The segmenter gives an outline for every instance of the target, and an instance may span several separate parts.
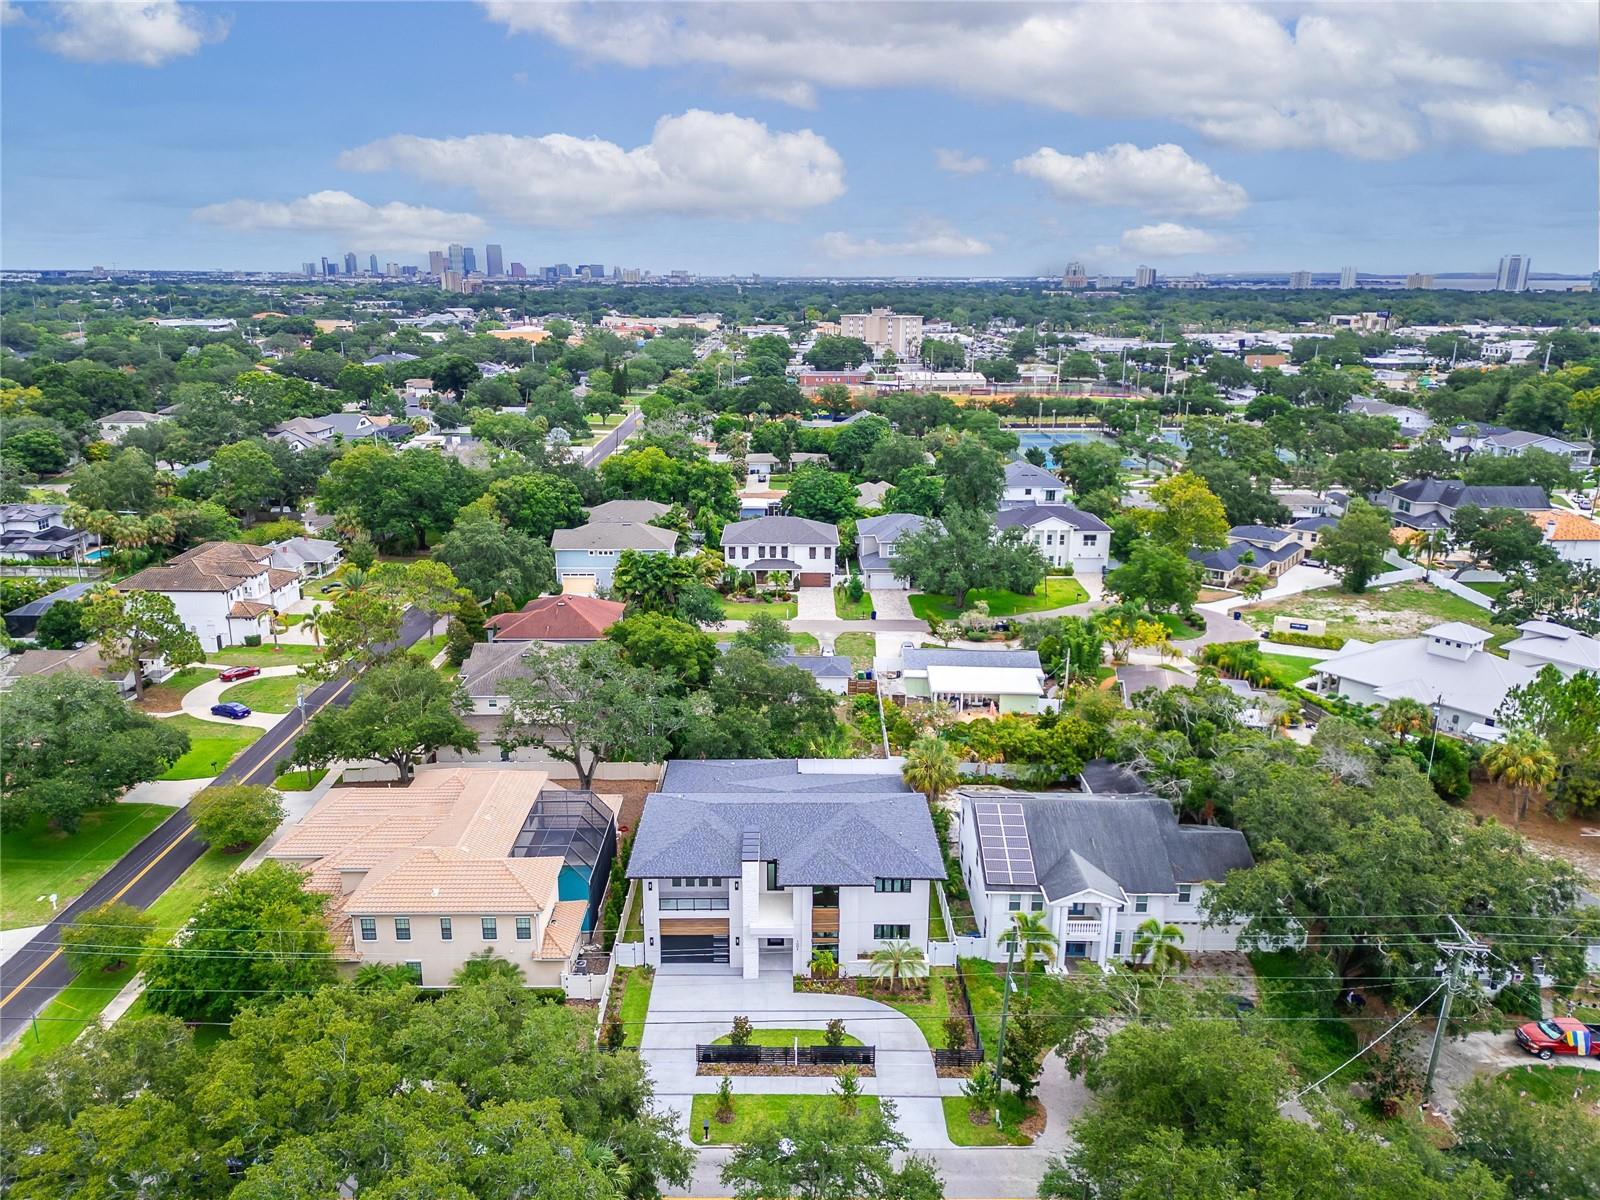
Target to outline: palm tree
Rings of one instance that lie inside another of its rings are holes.
[[[1401,697],[1388,702],[1378,715],[1378,723],[1382,729],[1398,739],[1403,746],[1409,734],[1419,735],[1430,726],[1430,713],[1428,707],[1413,698]]]
[[[315,646],[321,650],[322,622],[324,615],[323,605],[314,602],[305,623],[312,634]]]
[[[1018,911],[1013,914],[1012,926],[1007,935],[1009,941],[1018,944],[1021,952],[1025,986],[1035,958],[1048,965],[1055,960],[1055,948],[1058,938],[1050,931],[1045,914]]]
[[[1162,976],[1180,971],[1189,964],[1187,956],[1180,947],[1185,940],[1183,932],[1178,926],[1169,923],[1164,924],[1152,916],[1139,926],[1132,944],[1132,953],[1142,961],[1148,960],[1149,964]]]
[[[1449,552],[1450,547],[1450,531],[1444,527],[1426,532],[1421,539],[1422,549],[1429,567],[1434,568],[1438,555]]]
[[[1483,757],[1482,763],[1487,774],[1513,793],[1520,793],[1521,803],[1515,810],[1515,817],[1518,822],[1525,816],[1535,794],[1541,793],[1557,778],[1558,760],[1543,738],[1528,729],[1518,729],[1488,750]]]
[[[928,736],[920,739],[909,748],[903,770],[903,779],[909,787],[924,794],[932,805],[936,805],[943,793],[959,781],[959,760],[948,743],[938,737]]]
[[[892,990],[899,991],[902,981],[928,977],[929,965],[921,948],[908,941],[896,940],[888,942],[871,955],[870,969],[873,976],[890,978]]]

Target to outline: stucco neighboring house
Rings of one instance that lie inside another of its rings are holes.
[[[586,514],[590,523],[609,522],[624,522],[638,524],[646,524],[667,514],[671,510],[669,505],[649,500],[636,500],[620,499],[601,503],[587,509]]]
[[[591,520],[588,524],[575,528],[554,530],[551,543],[554,554],[557,578],[566,590],[581,590],[570,581],[581,581],[589,591],[607,591],[611,588],[618,559],[624,550],[633,550],[641,553],[675,555],[678,539],[676,531],[646,524],[619,520]]]
[[[1005,464],[1004,484],[1000,505],[1002,509],[1023,506],[1046,504],[1052,505],[1064,503],[1067,496],[1066,485],[1049,471],[1023,460],[1017,460]]]
[[[1109,525],[1096,516],[1063,503],[1047,504],[1000,509],[996,517],[996,531],[1018,528],[1025,531],[1024,536],[1037,547],[1048,563],[1058,567],[1072,566],[1074,574],[1102,574],[1108,562],[1111,533]]]
[[[1505,645],[1505,649],[1511,663],[1537,672],[1546,665],[1554,665],[1565,676],[1569,677],[1583,670],[1600,674],[1600,640],[1553,622],[1533,620],[1518,624],[1521,636]]]
[[[99,643],[90,642],[68,650],[30,649],[0,659],[0,690],[6,690],[19,679],[37,676],[46,676],[67,672],[82,674],[116,683],[123,697],[131,697],[136,689],[132,670],[115,677],[101,656]],[[142,664],[146,682],[158,682],[173,674],[162,659],[146,661]]]
[[[897,763],[867,760],[715,760],[669,762],[658,789],[648,797],[629,859],[628,878],[639,881],[647,963],[674,972],[807,975],[814,949],[831,952],[844,973],[863,973],[872,952],[892,941],[907,941],[928,952],[930,882],[945,874],[926,800],[905,787]]]
[[[296,571],[303,581],[326,577],[337,569],[343,558],[342,549],[336,541],[299,536],[270,544],[272,566]]]
[[[1586,515],[1562,509],[1531,511],[1528,516],[1541,531],[1544,540],[1563,561],[1600,566],[1600,523]]]
[[[273,551],[268,547],[209,541],[173,557],[164,565],[147,568],[117,584],[121,591],[143,590],[165,594],[172,600],[180,619],[199,639],[207,652],[243,644],[246,636],[270,637],[272,615],[301,598],[299,572],[272,566]]]
[[[843,564],[838,561],[839,537],[837,527],[828,523],[787,516],[768,516],[728,524],[724,527],[721,542],[727,566],[754,575],[759,583],[775,572],[786,572],[799,586],[829,586],[844,574]]]
[[[1427,432],[1434,425],[1434,421],[1427,413],[1410,406],[1397,405],[1371,397],[1358,396],[1351,399],[1345,406],[1345,412],[1378,417],[1390,417],[1398,422],[1402,436],[1414,437]]]
[[[919,515],[897,513],[862,519],[857,522],[858,559],[864,584],[870,590],[907,590],[910,582],[895,574],[892,561],[896,543],[903,537],[920,532],[929,525],[927,519]]]
[[[1138,927],[1148,920],[1176,924],[1183,933],[1186,953],[1236,950],[1238,927],[1206,928],[1201,904],[1208,887],[1224,880],[1229,871],[1255,865],[1242,833],[1214,826],[1180,825],[1168,800],[1146,795],[1023,794],[986,787],[959,790],[961,868],[989,960],[1006,961],[1009,931],[1018,912],[1043,915],[1057,941],[1055,970],[1074,960],[1130,960]]]
[[[497,614],[486,621],[490,642],[542,642],[564,644],[593,642],[601,638],[610,627],[623,617],[625,604],[591,596],[564,594],[534,599],[516,612]]]
[[[100,418],[96,422],[103,440],[113,443],[119,443],[130,431],[161,422],[164,418],[154,413],[132,410],[122,410]]]
[[[1381,705],[1398,698],[1409,698],[1436,709],[1439,730],[1489,741],[1495,737],[1496,713],[1509,689],[1531,682],[1537,671],[1490,653],[1484,648],[1491,633],[1462,622],[1451,622],[1432,627],[1420,637],[1348,644],[1342,652],[1311,667],[1320,680],[1314,691],[1341,695],[1358,704]]]
[[[268,431],[267,436],[288,445],[297,451],[313,447],[329,445],[340,439],[347,441],[380,437],[387,420],[381,423],[361,412],[338,412],[319,417],[295,417],[281,423]]]
[[[978,650],[923,647],[903,650],[899,677],[885,682],[890,695],[948,705],[957,712],[986,711],[997,713],[1037,713],[1045,707],[1046,677],[1036,650]]]
[[[854,677],[851,658],[830,654],[806,655],[787,654],[778,656],[783,665],[799,667],[812,675],[821,689],[837,695],[847,694],[849,681]]]
[[[1482,509],[1507,508],[1530,512],[1548,510],[1550,506],[1545,489],[1534,486],[1467,485],[1458,480],[1422,478],[1398,483],[1377,494],[1376,504],[1389,510],[1396,524],[1419,530],[1451,528],[1456,510],[1468,504]]]
[[[1205,583],[1210,586],[1232,588],[1252,573],[1259,573],[1273,580],[1304,559],[1307,545],[1294,531],[1263,526],[1241,525],[1229,530],[1230,541],[1224,548],[1213,551],[1190,550],[1188,557],[1202,566]]]
[[[514,964],[528,986],[559,987],[573,968],[597,913],[599,891],[590,884],[608,874],[615,844],[614,813],[596,796],[554,788],[540,771],[458,767],[423,769],[406,789],[334,787],[267,852],[269,857],[307,870],[309,888],[330,896],[327,915],[337,960],[350,969],[364,963],[410,966],[420,984],[442,988],[472,955],[488,950]]]

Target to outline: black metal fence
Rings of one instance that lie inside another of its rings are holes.
[[[970,1069],[984,1060],[983,1050],[969,1047],[961,1050],[935,1049],[933,1053],[936,1068],[953,1068]]]
[[[716,1045],[696,1045],[696,1062],[706,1064],[750,1064],[804,1066],[875,1066],[875,1046],[816,1046],[788,1047]]]

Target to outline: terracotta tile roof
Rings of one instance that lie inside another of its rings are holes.
[[[203,544],[176,556],[163,565],[148,568],[122,581],[118,586],[121,591],[144,590],[167,592],[229,592],[243,581],[266,573],[271,555],[270,549],[237,543],[212,542]]]
[[[277,590],[299,579],[299,573],[293,570],[284,568],[270,568],[268,571],[269,585],[272,589]]]
[[[348,911],[361,914],[452,913],[537,913],[555,905],[562,860],[556,857],[487,859],[450,847],[425,846],[398,852],[374,867],[343,902]]]
[[[234,603],[231,607],[228,614],[230,618],[254,619],[271,610],[271,605],[265,602],[240,600]]]
[[[1585,515],[1565,510],[1554,509],[1528,512],[1529,519],[1543,532],[1547,541],[1600,541],[1600,523]]]
[[[530,602],[519,612],[502,614],[489,619],[487,625],[494,630],[496,641],[597,641],[610,626],[622,618],[625,607],[622,603],[582,595],[559,595],[540,598]]]
[[[536,956],[540,959],[567,959],[582,936],[582,924],[587,911],[587,902],[581,899],[560,901],[556,904],[547,923],[542,943]]]

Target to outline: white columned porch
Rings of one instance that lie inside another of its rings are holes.
[[[1099,946],[1096,958],[1097,963],[1102,969],[1106,966],[1112,942],[1115,922],[1115,906],[1108,903],[1101,903],[1101,930]]]

